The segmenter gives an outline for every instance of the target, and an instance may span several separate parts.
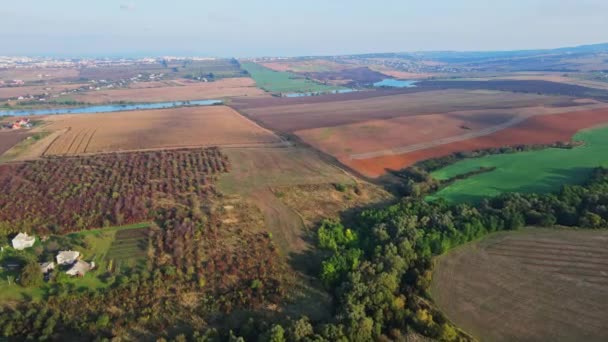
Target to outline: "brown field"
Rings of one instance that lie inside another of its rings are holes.
[[[271,132],[262,128],[225,106],[210,106],[208,107],[187,107],[171,109],[92,114],[77,114],[50,116],[45,118],[50,124],[44,129],[53,130],[69,130],[52,142],[45,153],[47,155],[59,155],[134,150],[203,146],[252,145],[280,143],[280,139]]]
[[[261,63],[259,64],[272,70],[283,72],[291,71],[292,72],[314,72],[337,71],[347,68],[352,67],[352,65],[337,63],[332,61],[321,59],[315,59],[311,60],[288,60],[276,61]]]
[[[234,101],[233,106],[242,112],[262,122],[270,128],[280,131],[291,132],[308,129],[337,126],[378,119],[385,119],[426,114],[434,114],[452,111],[504,109],[539,106],[554,106],[558,107],[578,105],[572,98],[494,91],[444,90],[425,91],[417,90],[400,92],[393,91],[385,92],[373,91],[330,96],[311,97],[297,101],[279,99]]]
[[[213,82],[203,83],[188,83],[182,82],[180,86],[165,86],[145,88],[121,89],[92,91],[85,93],[72,96],[73,100],[90,103],[105,103],[125,101],[126,102],[150,102],[179,101],[213,99],[226,97],[249,96],[267,96],[264,91],[255,87],[255,82],[250,78],[225,78]]]
[[[465,245],[438,258],[431,287],[432,297],[450,320],[478,339],[484,341],[608,341],[608,330],[605,325],[608,314],[608,232],[599,231],[530,228],[515,232],[494,234],[479,242]]]
[[[322,83],[327,83],[337,85],[347,85],[352,86],[373,84],[386,78],[384,74],[374,71],[367,67],[358,67],[354,68],[351,68],[334,71],[310,72],[302,72],[301,74],[307,77],[318,81]]]
[[[402,154],[381,156],[365,159],[353,159],[345,158],[341,160],[345,164],[363,174],[370,177],[377,177],[383,175],[389,170],[398,170],[412,165],[423,160],[445,156],[457,152],[467,151],[522,144],[544,144],[570,140],[575,133],[582,129],[608,123],[608,109],[598,109],[566,112],[559,114],[535,116],[509,128],[504,129],[492,134],[428,148]]]
[[[482,133],[484,129],[505,123],[519,116],[525,115],[526,109],[507,110],[469,111],[401,117],[384,120],[374,120],[339,126],[296,131],[295,134],[316,148],[339,158],[344,158],[354,154],[363,154],[433,141],[443,138],[468,134]]]
[[[4,153],[10,149],[15,145],[26,138],[32,134],[27,131],[0,131],[0,154]]]
[[[22,68],[16,69],[15,67],[10,69],[0,69],[0,80],[11,80],[18,79],[26,82],[33,81],[38,81],[42,80],[46,81],[53,80],[58,80],[77,79],[79,75],[79,70],[75,68],[31,68],[26,69]]]
[[[562,73],[525,73],[516,73],[508,75],[503,75],[492,77],[487,77],[471,78],[468,80],[537,80],[553,82],[570,84],[588,87],[608,90],[608,82],[605,82],[589,80],[574,77],[566,76]]]
[[[37,95],[41,95],[46,93],[53,94],[59,94],[62,92],[79,88],[86,84],[54,84],[50,85],[33,86],[11,87],[0,87],[0,100],[5,100],[13,98],[17,98],[20,96]]]

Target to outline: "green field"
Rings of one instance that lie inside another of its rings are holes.
[[[445,180],[455,176],[476,170],[482,167],[497,167],[494,171],[479,174],[456,182],[431,195],[427,199],[443,198],[451,202],[478,201],[485,197],[491,197],[506,192],[532,192],[545,193],[559,190],[563,184],[578,184],[584,182],[593,168],[600,166],[608,167],[608,127],[604,127],[581,131],[575,135],[574,140],[584,141],[584,145],[571,149],[563,149],[553,148],[537,151],[495,155],[472,159],[466,159],[431,173],[433,177],[440,180]]]
[[[335,90],[344,89],[340,87],[324,85],[310,80],[292,73],[274,71],[252,62],[242,62],[241,67],[249,72],[251,76],[256,82],[258,87],[268,92],[275,93],[293,93],[316,92],[330,92]]]

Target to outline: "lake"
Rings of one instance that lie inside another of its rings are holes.
[[[193,101],[180,101],[153,103],[129,104],[121,104],[99,105],[70,108],[44,109],[20,110],[0,110],[0,116],[15,116],[38,115],[74,114],[79,113],[83,114],[100,113],[137,110],[154,109],[160,109],[187,106],[206,106],[220,104],[224,102],[220,100],[195,100]]]
[[[407,88],[416,87],[416,83],[418,82],[414,80],[409,80],[389,79],[384,79],[384,80],[374,83],[374,87],[388,87],[403,88]]]

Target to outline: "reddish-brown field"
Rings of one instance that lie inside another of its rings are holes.
[[[2,154],[21,141],[31,135],[31,133],[26,131],[6,131],[0,132],[0,154]]]
[[[47,148],[46,155],[64,155],[88,153],[173,148],[183,147],[259,145],[277,143],[281,140],[271,132],[256,125],[227,106],[211,106],[209,107],[187,107],[171,109],[92,114],[78,114],[50,116],[45,119],[49,121],[47,129],[57,131],[66,130]]]
[[[339,126],[296,131],[295,134],[316,148],[339,158],[343,158],[355,154],[363,154],[392,149],[427,142],[435,141],[443,138],[467,134],[474,134],[487,128],[504,123],[520,115],[525,115],[517,110],[496,110],[492,111],[469,111],[401,117],[384,120],[374,120]]]
[[[387,119],[408,116],[443,113],[450,111],[506,109],[536,106],[552,106],[557,107],[578,105],[570,98],[495,91],[441,90],[428,91],[416,90],[405,90],[400,92],[396,91],[381,92],[375,91],[327,96],[311,97],[300,99],[286,99],[250,100],[234,101],[233,106],[242,112],[262,122],[269,127],[278,131],[293,132],[301,130],[337,126],[378,119]]]
[[[514,126],[489,135],[442,145],[398,155],[388,155],[365,159],[358,159],[342,158],[341,162],[369,177],[377,177],[385,174],[387,170],[398,170],[409,166],[423,160],[445,156],[456,152],[467,151],[512,145],[525,144],[543,144],[569,140],[579,130],[603,124],[608,123],[608,109],[595,109],[584,111],[574,111],[558,114],[535,116]]]
[[[184,85],[128,89],[120,89],[93,91],[73,96],[73,100],[90,103],[105,103],[125,101],[126,102],[148,102],[181,101],[211,99],[227,97],[248,96],[268,96],[265,92],[260,89],[255,87],[255,82],[250,78],[225,78],[213,82],[203,83],[180,83]]]

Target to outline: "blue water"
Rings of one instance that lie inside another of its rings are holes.
[[[297,97],[303,97],[320,95],[325,94],[338,94],[349,93],[357,91],[356,89],[339,89],[334,91],[326,92],[313,92],[293,93],[286,93],[281,95],[284,97],[292,98]]]
[[[28,110],[0,110],[0,116],[15,116],[38,115],[71,114],[80,113],[88,114],[91,113],[100,113],[124,111],[150,109],[157,109],[170,108],[184,106],[205,106],[221,104],[222,100],[196,100],[192,101],[181,101],[154,103],[130,104],[123,104],[101,105],[72,108],[44,109]]]
[[[374,87],[388,87],[403,88],[407,88],[416,87],[415,83],[418,81],[412,80],[407,80],[389,79],[385,79],[381,81],[374,83]]]

